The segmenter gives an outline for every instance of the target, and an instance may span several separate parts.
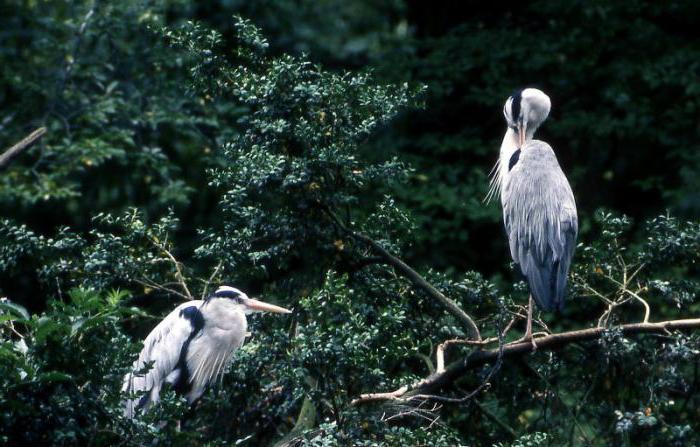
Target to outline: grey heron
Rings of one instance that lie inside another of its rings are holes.
[[[532,337],[532,322],[533,300],[541,310],[550,311],[563,310],[567,276],[575,248],[578,228],[575,199],[567,178],[561,169],[553,149],[545,142],[533,139],[534,133],[547,117],[551,106],[550,98],[539,89],[528,88],[514,92],[505,103],[503,112],[508,127],[501,146],[499,158],[492,172],[491,184],[487,200],[500,195],[503,212],[503,218],[512,258],[526,278],[530,293],[525,340],[531,341],[536,346]]]
[[[207,386],[219,377],[229,362],[233,353],[242,346],[247,330],[246,315],[256,312],[292,313],[287,309],[250,298],[238,289],[228,286],[221,286],[210,296],[204,300],[193,300],[179,305],[154,328],[146,338],[138,359],[134,362],[132,371],[125,376],[122,391],[131,394],[143,391],[143,396],[127,398],[124,411],[126,417],[133,418],[138,409],[145,410],[158,401],[161,389],[166,384],[171,385],[176,391],[184,395],[190,405],[204,393]]]

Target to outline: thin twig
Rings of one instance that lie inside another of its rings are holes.
[[[504,339],[505,332],[499,328],[498,331],[498,345],[495,363],[490,369],[487,375],[475,389],[463,396],[458,398],[454,398],[434,395],[430,394],[419,394],[419,391],[415,390],[410,390],[407,397],[410,399],[423,399],[433,401],[439,401],[449,403],[463,403],[473,398],[483,390],[490,386],[490,380],[498,370],[499,371],[502,364],[505,346]]]
[[[640,302],[644,306],[645,310],[644,322],[648,323],[650,315],[650,307],[647,302],[636,293],[628,289],[627,278],[627,274],[626,270],[623,272],[624,276],[623,283],[618,281],[610,275],[605,275],[607,279],[619,286],[621,291],[628,294]]]
[[[201,299],[203,299],[207,296],[208,288],[213,281],[216,276],[223,265],[223,260],[220,260],[213,272],[206,282],[205,282],[201,297]]]
[[[650,314],[650,307],[646,300],[642,298],[636,293],[626,288],[625,287],[624,291],[632,296],[637,300],[642,303],[645,309],[644,322],[644,323],[648,323],[649,322]]]
[[[135,282],[145,287],[163,291],[169,293],[176,295],[180,297],[185,300],[191,300],[192,298],[187,296],[179,291],[165,286],[157,283],[145,277],[141,279],[134,279],[134,283]]]
[[[385,422],[406,417],[417,417],[429,421],[428,429],[430,428],[438,422],[440,416],[435,414],[442,409],[442,405],[435,402],[431,408],[423,408],[424,402],[415,407],[411,406],[407,406],[403,408],[397,413],[387,416],[385,412],[380,419],[380,421]]]
[[[193,300],[194,298],[190,291],[188,287],[182,271],[180,262],[178,261],[166,247],[165,245],[161,243],[153,236],[149,236],[149,238],[153,244],[163,252],[169,259],[175,268],[175,276],[180,286],[183,290],[187,299]]]

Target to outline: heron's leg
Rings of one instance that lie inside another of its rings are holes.
[[[526,330],[525,335],[521,338],[515,341],[514,343],[529,342],[532,344],[533,351],[537,350],[537,345],[533,336],[532,331],[532,321],[534,302],[531,293],[529,297],[529,302],[527,315]]]
[[[528,308],[526,328],[525,339],[533,339],[532,334],[532,322],[534,302],[534,301],[531,294],[529,297],[529,303]],[[534,339],[533,342],[534,344]]]

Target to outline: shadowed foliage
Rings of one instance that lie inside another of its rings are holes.
[[[123,1],[9,1],[0,6],[0,143],[3,152],[39,127],[46,127],[44,136],[9,160],[0,177],[0,440],[9,445],[123,444],[328,446],[335,445],[521,446],[688,445],[699,443],[698,340],[700,238],[698,184],[698,52],[695,2],[533,2],[511,6],[501,2],[433,5],[409,1]],[[500,110],[511,89],[525,85],[537,85],[553,97],[552,115],[537,134],[553,146],[576,195],[582,231],[571,274],[567,307],[561,315],[538,314],[536,329],[552,332],[537,352],[511,342],[519,337],[528,291],[510,263],[498,205],[482,204],[505,125]],[[120,386],[146,334],[180,301],[205,296],[220,284],[230,284],[295,310],[288,320],[251,318],[251,335],[222,379],[193,407],[167,389],[159,406],[133,421],[124,418]],[[685,320],[662,327],[642,323]]]

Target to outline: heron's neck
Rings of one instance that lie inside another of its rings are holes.
[[[502,174],[501,178],[504,179],[508,171],[508,167],[510,159],[513,154],[518,148],[518,144],[517,133],[510,128],[508,128],[504,136],[500,150],[500,169]]]
[[[503,139],[500,152],[502,157],[506,153],[510,155],[517,150],[518,146],[518,140],[517,133],[509,127],[507,129]]]
[[[512,129],[508,128],[504,136],[500,149],[499,160],[497,164],[497,170],[492,177],[490,189],[487,199],[495,195],[500,196],[502,201],[502,193],[508,180],[509,168],[509,162],[513,154],[518,148],[517,134]]]
[[[526,131],[525,141],[525,145],[526,144],[533,140],[534,136],[535,133],[542,123],[543,122],[530,122],[528,127]]]

